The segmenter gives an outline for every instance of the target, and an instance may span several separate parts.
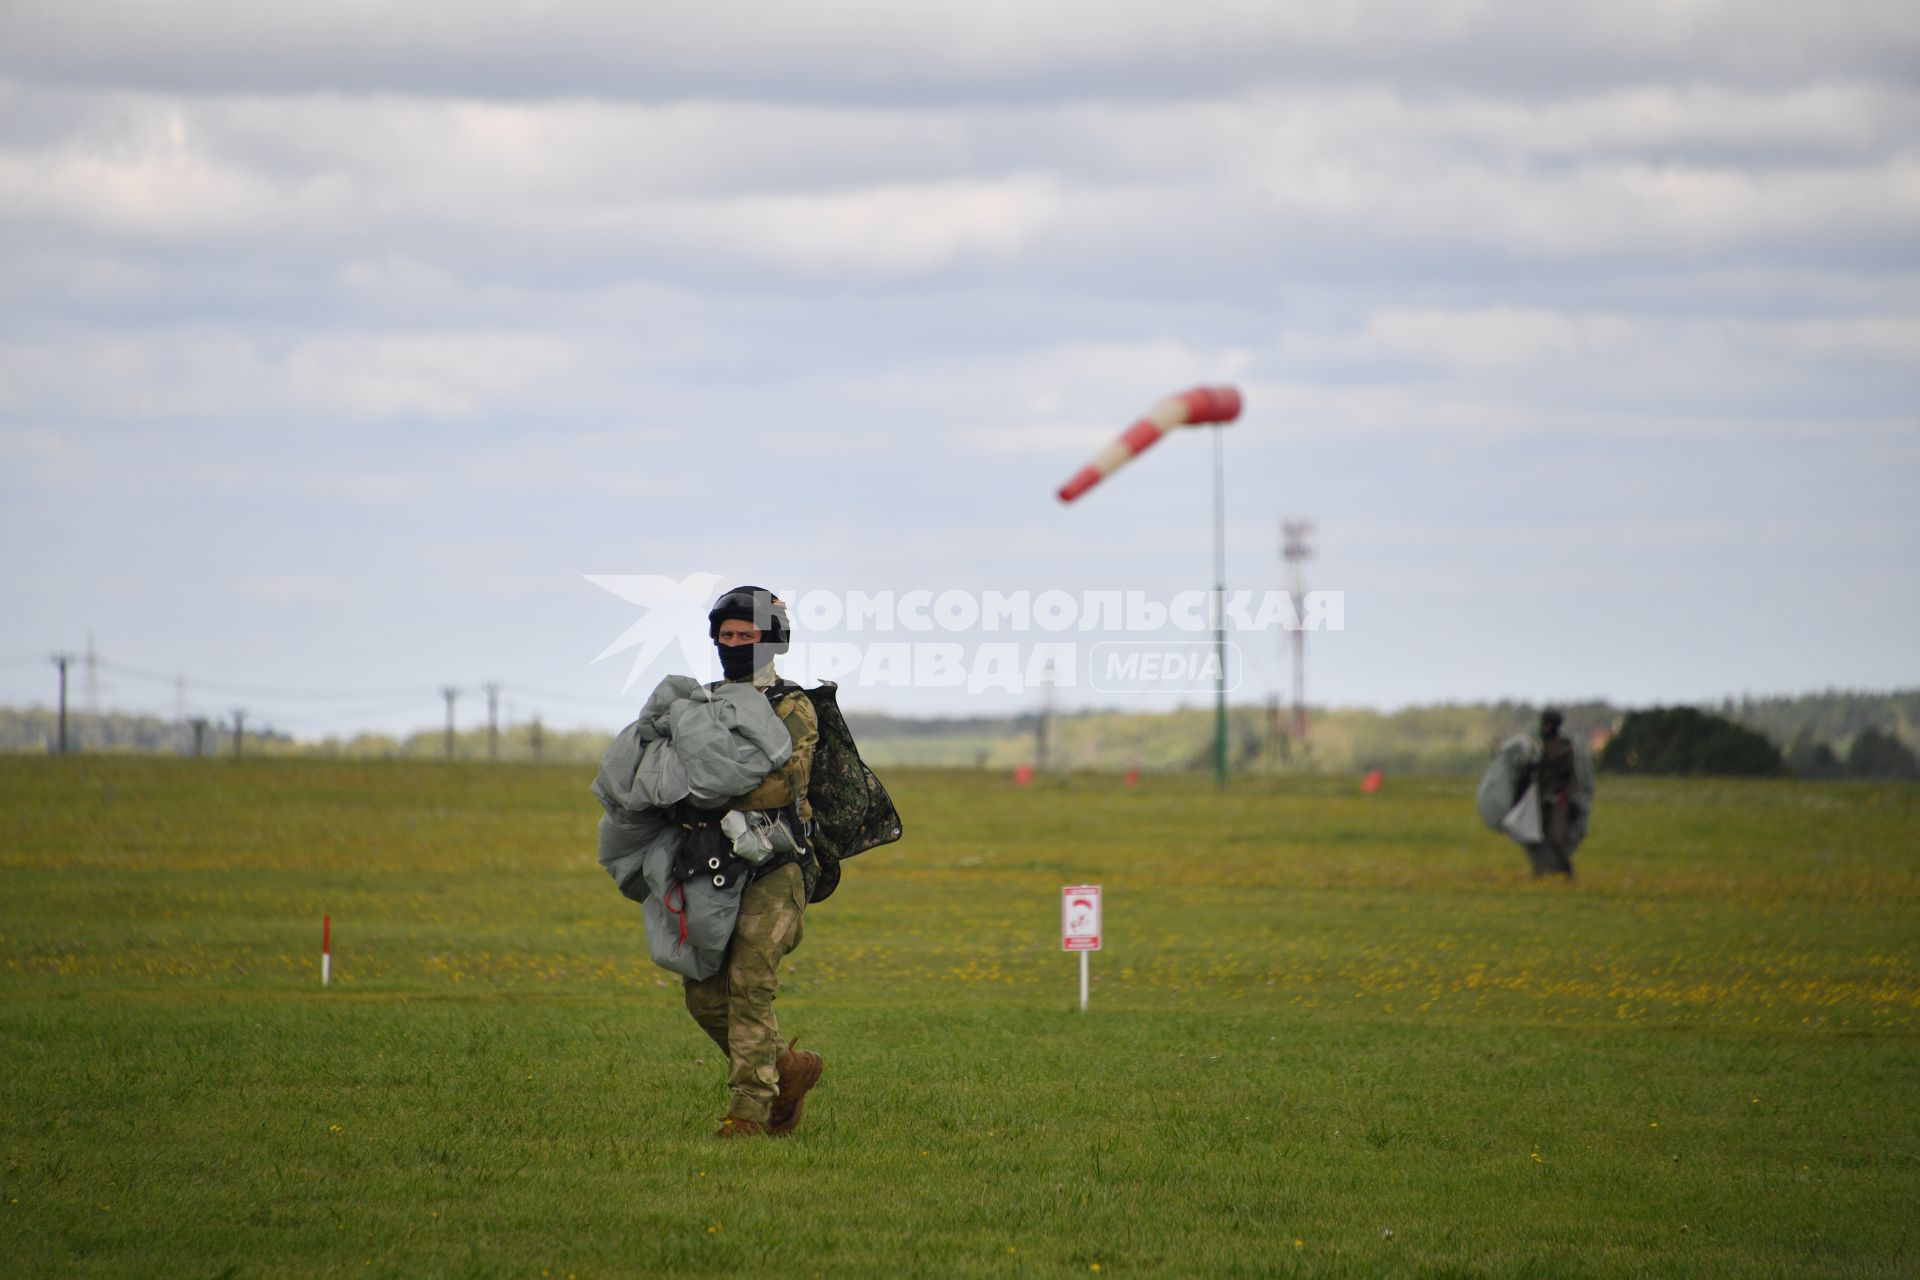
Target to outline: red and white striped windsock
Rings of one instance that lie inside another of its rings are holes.
[[[1057,491],[1061,502],[1071,502],[1162,438],[1167,432],[1184,426],[1230,422],[1238,417],[1243,406],[1240,392],[1232,386],[1199,387],[1166,397],[1106,447]]]

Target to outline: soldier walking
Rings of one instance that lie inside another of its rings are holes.
[[[783,1136],[800,1124],[805,1097],[823,1075],[822,1055],[797,1049],[781,1037],[773,1005],[778,990],[780,961],[801,942],[804,911],[820,869],[807,844],[807,828],[812,816],[807,797],[810,769],[819,734],[815,709],[801,687],[780,680],[773,659],[788,650],[792,632],[784,603],[763,587],[742,586],[722,594],[709,614],[709,635],[717,647],[725,682],[748,682],[765,692],[794,743],[791,758],[768,774],[751,792],[732,801],[730,809],[777,816],[791,833],[799,852],[778,854],[756,868],[743,894],[723,967],[706,980],[683,979],[688,1012],[728,1058],[729,1109],[716,1138]]]
[[[1576,795],[1576,758],[1573,743],[1560,732],[1564,719],[1558,710],[1548,708],[1541,715],[1541,752],[1534,771],[1541,812],[1541,840],[1527,846],[1534,878],[1555,874],[1574,877],[1571,861],[1573,843],[1572,828],[1578,813]]]

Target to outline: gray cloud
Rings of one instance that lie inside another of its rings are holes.
[[[200,0],[158,8],[130,0],[75,6],[48,0],[15,0],[0,29],[12,68],[35,79],[180,91],[404,92],[495,97],[587,96],[651,101],[735,97],[822,102],[939,101],[962,103],[1200,96],[1261,86],[1358,78],[1551,95],[1570,87],[1698,79],[1779,85],[1833,73],[1897,80],[1911,72],[1920,43],[1920,21],[1899,0],[1854,0],[1812,8],[1743,0],[1642,0],[1605,6],[1542,5],[1516,0],[1450,6],[1407,0],[1284,5],[1238,0],[1187,6],[1071,0],[1038,8],[1002,0],[959,7],[904,6],[876,0],[790,5],[768,0],[701,9],[656,4],[614,5],[585,0],[526,7],[433,0],[407,4],[229,6]]]
[[[619,6],[412,6],[10,5],[0,23],[0,288],[19,303],[0,313],[0,533],[53,559],[9,564],[0,651],[42,647],[111,625],[122,654],[236,670],[297,661],[311,683],[364,687],[367,645],[332,633],[376,628],[414,670],[491,653],[473,637],[515,635],[527,685],[597,689],[585,660],[616,632],[577,575],[721,570],[797,583],[1186,586],[1209,562],[1207,449],[1176,438],[1071,511],[1049,496],[1063,476],[1160,394],[1204,380],[1243,385],[1250,414],[1228,434],[1234,581],[1275,581],[1271,523],[1284,513],[1321,519],[1326,579],[1353,590],[1355,630],[1320,653],[1327,696],[1361,701],[1566,689],[1548,661],[1489,657],[1489,627],[1532,655],[1553,652],[1579,603],[1541,604],[1563,554],[1606,600],[1642,591],[1669,639],[1661,646],[1577,645],[1584,685],[1633,697],[1909,679],[1920,633],[1920,583],[1885,547],[1915,540],[1920,345],[1920,107],[1911,6],[1640,2],[1606,8],[1407,4],[976,7],[927,14],[883,4],[730,7],[728,17]],[[1728,628],[1773,626],[1765,574],[1819,573],[1861,634],[1716,659]],[[773,513],[716,523],[714,497],[740,476],[804,479],[815,505],[794,537]],[[243,601],[252,629],[217,651],[202,619],[225,598]]]

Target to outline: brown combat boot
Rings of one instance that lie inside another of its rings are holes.
[[[714,1135],[715,1139],[728,1139],[766,1136],[769,1131],[768,1127],[760,1122],[728,1115]]]
[[[771,1136],[785,1136],[797,1128],[803,1112],[805,1095],[817,1084],[825,1068],[821,1054],[797,1050],[797,1041],[782,1052],[776,1064],[780,1079],[778,1093],[772,1105],[767,1131]]]

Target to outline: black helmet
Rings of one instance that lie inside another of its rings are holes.
[[[721,623],[728,620],[745,621],[764,633],[756,648],[774,655],[787,653],[791,637],[791,626],[784,602],[766,588],[748,585],[729,589],[718,598],[709,613],[709,638],[716,641]]]

